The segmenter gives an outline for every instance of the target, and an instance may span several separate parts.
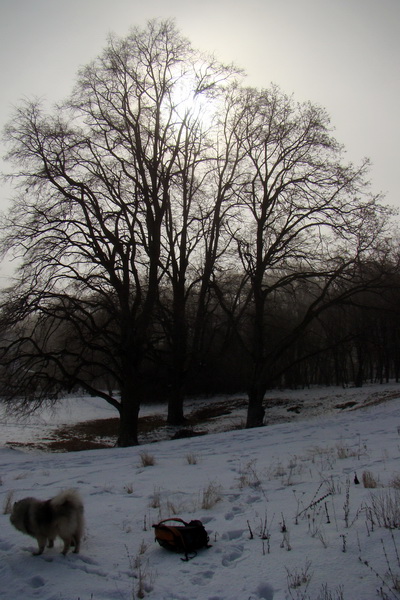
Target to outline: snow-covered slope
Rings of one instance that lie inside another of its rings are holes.
[[[372,600],[376,598],[400,598],[400,593],[392,590],[400,573],[397,552],[400,548],[399,529],[386,529],[378,523],[385,516],[395,523],[400,481],[400,386],[388,388],[389,401],[356,410],[324,413],[252,430],[239,430],[124,449],[110,449],[70,453],[25,452],[3,446],[0,450],[1,503],[0,528],[0,599],[87,600],[147,598],[157,600],[299,600]],[[61,541],[41,556],[31,556],[37,542],[12,528],[6,510],[12,501],[29,495],[45,499],[70,486],[79,489],[86,507],[86,532],[80,554],[60,555]],[[164,517],[201,518],[209,534],[212,547],[199,552],[190,562],[184,562],[155,543],[151,525]],[[367,475],[378,487],[365,489],[363,480]],[[331,405],[338,402],[336,391],[332,392]],[[370,389],[370,399],[378,391]],[[318,395],[329,396],[326,389]],[[360,484],[353,482],[356,473]]]

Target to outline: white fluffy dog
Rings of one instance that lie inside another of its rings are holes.
[[[29,497],[16,502],[14,504],[10,520],[16,529],[35,538],[38,543],[38,551],[33,554],[38,555],[42,554],[48,540],[48,547],[53,547],[55,538],[59,536],[64,542],[62,553],[66,555],[70,547],[74,545],[74,553],[79,552],[84,526],[83,514],[84,510],[82,501],[78,493],[73,490],[66,490],[51,499],[44,501]]]

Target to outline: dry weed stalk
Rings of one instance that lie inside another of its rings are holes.
[[[143,453],[140,453],[141,466],[144,467],[154,466],[156,461],[155,460],[154,456],[146,452],[141,452]]]
[[[160,508],[161,504],[161,492],[160,488],[154,488],[153,494],[150,501],[149,506],[152,508]]]
[[[395,474],[397,475],[394,475],[391,481],[389,482],[389,486],[394,488],[396,489],[400,489],[400,476],[399,474]]]
[[[13,513],[12,512],[13,504],[13,499],[14,491],[10,490],[7,494],[4,501],[3,508],[3,513],[4,515]]]
[[[323,584],[320,590],[316,600],[344,600],[343,586],[338,586],[333,593],[330,591],[327,584]]]
[[[194,453],[190,453],[186,455],[186,460],[189,465],[195,465],[198,463],[198,459],[196,455]]]
[[[400,490],[390,488],[376,493],[371,493],[370,497],[372,514],[375,518],[375,522],[380,526],[389,529],[400,529]]]
[[[201,508],[207,510],[213,508],[217,502],[219,502],[222,498],[222,489],[220,485],[214,482],[210,482],[207,487],[203,489],[202,496]]]
[[[286,567],[285,567],[287,574],[287,582],[289,594],[293,599],[292,591],[304,585],[304,586],[308,587],[312,577],[312,573],[310,571],[311,565],[311,561],[306,560],[304,568],[298,569],[297,568],[292,572]]]
[[[239,472],[239,488],[244,489],[245,487],[249,487],[256,488],[260,486],[261,482],[255,467],[256,463],[256,458],[247,463],[243,469],[241,468]]]
[[[143,557],[147,549],[147,546],[143,540],[135,557],[131,555],[127,546],[125,546],[132,578],[136,581],[136,590],[133,585],[132,592],[132,600],[136,598],[143,599],[147,593],[151,592],[153,588],[153,575],[148,569],[148,561],[145,567],[143,564]]]
[[[365,470],[362,474],[362,480],[364,488],[368,488],[373,489],[378,487],[378,483],[371,471]]]

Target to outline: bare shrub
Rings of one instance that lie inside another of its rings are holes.
[[[154,456],[146,452],[141,452],[143,453],[140,453],[141,466],[144,467],[154,466],[156,462]]]
[[[282,515],[282,520],[280,524],[280,530],[282,534],[282,540],[280,546],[283,550],[284,547],[287,551],[292,551],[292,547],[290,543],[290,536],[289,531],[287,527],[285,519],[283,513]]]
[[[340,479],[331,475],[330,477],[324,479],[324,483],[326,487],[327,492],[331,495],[334,496],[334,495],[341,494],[342,488],[341,486]]]
[[[134,567],[135,569],[139,568],[140,564],[140,557],[145,554],[148,548],[148,545],[143,539],[139,547],[138,552],[134,560]]]
[[[370,499],[371,503],[371,510],[377,524],[382,527],[390,529],[396,529],[400,528],[400,490],[389,488],[376,493],[371,493]]]
[[[324,583],[321,587],[316,600],[344,600],[343,586],[338,586],[333,592],[329,590],[328,585]]]
[[[380,586],[377,590],[378,595],[384,600],[394,600],[399,598],[398,592],[400,592],[400,576],[397,569],[400,567],[400,560],[398,548],[392,531],[391,530],[391,535],[396,558],[396,564],[393,565],[391,561],[383,540],[381,538],[381,543],[386,563],[387,571],[383,573],[377,570],[371,563],[371,562],[360,557],[360,561],[373,573],[380,582]],[[387,581],[389,577],[390,583]]]
[[[132,556],[125,545],[130,569],[132,574],[132,578],[136,583],[136,589],[132,588],[132,598],[144,599],[146,595],[152,591],[154,576],[152,572],[150,571],[148,561],[144,564],[143,558],[147,549],[147,546],[143,540],[136,556]]]
[[[240,490],[245,488],[248,487],[256,488],[260,486],[261,484],[260,478],[256,470],[256,461],[255,459],[248,462],[244,467],[240,469],[239,474],[239,479],[238,481]]]
[[[208,486],[203,489],[202,496],[201,508],[207,510],[213,508],[222,498],[222,487],[214,482],[210,482]]]
[[[153,495],[152,495],[150,500],[149,505],[151,508],[160,508],[161,504],[161,493],[160,488],[154,488]]]
[[[312,577],[312,573],[310,573],[311,561],[306,560],[304,568],[297,568],[290,572],[286,566],[287,578],[287,582],[288,590],[292,598],[291,590],[304,586],[308,587]]]
[[[371,471],[365,470],[367,471],[363,471],[362,476],[362,480],[364,488],[376,488],[378,487],[378,483]]]
[[[304,464],[305,458],[294,455],[289,458],[286,467],[280,460],[272,464],[266,472],[266,476],[269,480],[280,479],[283,485],[288,486],[294,485],[296,476],[300,475],[304,470]],[[254,484],[250,487],[255,487]]]
[[[173,502],[169,500],[167,500],[166,505],[167,511],[169,515],[178,515],[183,509],[183,505],[179,503],[178,504]]]
[[[186,455],[186,460],[189,465],[195,465],[198,463],[198,459],[196,455],[194,453],[190,453]]]
[[[336,451],[338,459],[342,460],[351,457],[357,456],[357,452],[351,450],[348,446],[341,443],[336,445]]]
[[[270,468],[268,469],[267,474],[268,479],[272,480],[276,479],[280,479],[286,476],[287,472],[283,464],[279,461],[276,463],[272,464]]]
[[[400,475],[398,474],[396,474],[389,483],[389,486],[394,488],[396,489],[400,489]]]
[[[337,457],[337,452],[335,452],[335,449],[328,447],[313,446],[307,450],[312,463],[317,465],[322,472],[328,469],[332,469],[336,461]]]

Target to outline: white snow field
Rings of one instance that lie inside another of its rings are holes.
[[[251,430],[238,429],[178,440],[165,440],[125,449],[114,448],[66,453],[55,453],[9,446],[13,443],[46,435],[57,424],[110,415],[109,408],[93,399],[69,399],[58,413],[44,415],[19,423],[3,413],[0,417],[0,599],[8,600],[130,600],[141,598],[153,600],[365,600],[400,598],[400,385],[394,384],[352,389],[328,388],[271,394],[314,407],[307,413],[285,412],[291,420]],[[32,556],[36,541],[14,529],[8,519],[11,502],[30,495],[45,500],[66,488],[78,488],[85,502],[86,530],[80,553],[61,556],[62,540],[39,556]],[[152,524],[169,517],[202,520],[209,534],[211,547],[200,551],[187,563],[182,556],[163,549],[155,542]],[[235,414],[224,418],[234,424]],[[357,405],[342,407],[352,400]],[[225,419],[217,419],[220,428]]]

